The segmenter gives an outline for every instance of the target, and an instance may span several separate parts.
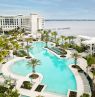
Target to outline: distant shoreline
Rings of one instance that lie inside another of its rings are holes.
[[[45,19],[45,21],[95,21],[94,19]]]

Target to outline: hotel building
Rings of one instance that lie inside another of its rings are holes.
[[[1,27],[3,31],[8,31],[14,29],[18,27],[26,29],[24,30],[30,32],[34,35],[37,34],[37,30],[39,29],[43,29],[44,27],[44,21],[43,17],[42,17],[37,14],[31,14],[28,16],[19,15],[17,16],[0,16],[0,29]]]

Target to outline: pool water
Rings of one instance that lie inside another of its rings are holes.
[[[67,95],[69,89],[72,90],[76,90],[76,81],[74,76],[72,72],[69,68],[68,65],[69,67],[69,65],[74,63],[74,60],[65,58],[59,58],[47,50],[43,48],[45,45],[45,43],[39,42],[35,42],[34,44],[33,42],[31,49],[30,47],[30,52],[33,56],[41,61],[41,64],[38,66],[36,66],[36,72],[38,72],[42,74],[44,78],[43,77],[42,84],[48,85],[47,86],[45,90],[46,91],[55,93],[59,94],[63,95],[61,94]],[[27,60],[20,60],[22,61],[18,61],[13,65],[11,67],[12,72],[20,75],[25,76],[29,73],[32,72],[32,67],[29,67],[27,64]]]

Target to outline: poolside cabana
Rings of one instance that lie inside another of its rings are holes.
[[[91,37],[82,35],[78,35],[77,37],[76,35],[76,44],[80,46],[82,42],[82,41],[91,40]]]
[[[92,40],[88,40],[81,42],[85,45],[88,46],[88,53],[92,55],[93,54],[95,54],[95,38],[90,39]]]
[[[84,40],[90,40],[92,38],[88,36],[78,35],[77,37]]]

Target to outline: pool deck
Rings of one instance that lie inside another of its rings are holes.
[[[42,78],[43,80],[43,76],[39,74],[40,76],[40,80],[37,81],[34,85],[32,89],[33,90],[20,89],[22,88],[20,88],[23,81],[30,80],[28,76],[28,75],[24,77],[25,76],[22,76],[12,73],[9,68],[13,63],[14,65],[14,61],[15,62],[26,58],[16,57],[14,58],[16,59],[13,59],[6,63],[2,66],[1,70],[3,74],[11,77],[17,80],[17,85],[16,86],[20,93],[20,94],[25,95],[32,97],[35,97],[39,95],[42,95],[46,97],[68,97],[64,95],[60,96],[62,95],[57,95],[56,93],[52,93],[43,91],[39,93],[39,92],[34,91],[35,89],[38,85],[39,83],[40,85]],[[77,97],[80,97],[81,93],[82,95],[84,91],[84,87],[82,79],[79,74],[77,70],[71,67],[71,65],[69,65],[69,67],[75,76],[76,81],[77,85],[77,90],[78,94]],[[79,64],[85,72],[86,68],[86,62],[82,61],[84,60],[80,58],[79,60],[78,58],[78,64],[79,62],[78,66]],[[71,54],[71,53],[68,49],[67,54],[67,58],[70,58]],[[49,50],[49,51],[60,58],[62,57],[59,56],[55,53]],[[31,56],[33,57],[32,54]]]

